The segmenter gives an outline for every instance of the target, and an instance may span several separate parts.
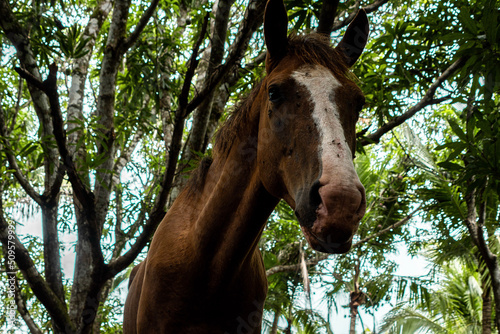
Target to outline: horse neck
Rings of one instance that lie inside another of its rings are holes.
[[[234,141],[227,154],[216,154],[205,179],[204,184],[197,189],[191,189],[183,194],[178,200],[179,209],[191,212],[191,223],[188,239],[197,254],[201,257],[199,262],[211,267],[213,271],[225,274],[229,271],[236,271],[250,259],[256,248],[267,219],[279,200],[266,191],[260,180],[256,159],[256,145],[258,133],[258,118],[251,122],[255,130],[239,136]],[[255,152],[249,152],[252,148]]]

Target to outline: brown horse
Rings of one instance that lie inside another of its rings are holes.
[[[248,98],[218,132],[212,160],[205,159],[170,209],[155,233],[146,259],[132,271],[124,315],[124,333],[149,333],[216,334],[260,333],[263,307],[267,291],[266,275],[258,243],[267,219],[280,199],[284,199],[295,211],[305,236],[313,249],[330,253],[342,253],[349,250],[353,236],[365,211],[365,194],[352,162],[355,145],[355,124],[364,101],[363,93],[349,77],[349,67],[353,65],[364,48],[368,33],[368,20],[363,10],[359,13],[336,48],[332,48],[327,37],[316,34],[287,38],[287,16],[282,0],[268,0],[264,19],[264,30],[267,49],[266,69],[267,75],[253,90]]]

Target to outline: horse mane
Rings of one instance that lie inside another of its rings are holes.
[[[307,64],[320,65],[329,69],[339,81],[345,81],[350,73],[349,68],[347,65],[345,56],[335,48],[332,46],[329,35],[315,33],[304,35],[293,35],[289,36],[288,43],[287,55],[297,58],[302,63]]]
[[[208,156],[201,159],[198,167],[191,172],[189,180],[186,186],[187,189],[194,190],[204,184],[207,173],[213,161],[213,157],[226,156],[230,150],[236,136],[243,130],[243,126],[248,125],[248,117],[250,113],[250,109],[260,89],[262,83],[260,80],[252,89],[248,96],[239,103],[231,113],[227,120],[220,126],[215,135],[214,146],[212,156]]]
[[[244,126],[248,125],[250,111],[251,107],[257,96],[263,81],[259,81],[252,89],[249,94],[241,103],[237,105],[228,118],[222,125],[217,132],[215,137],[214,156],[225,156],[229,151],[235,138],[243,132]]]
[[[338,80],[345,81],[348,75],[351,75],[344,56],[332,46],[329,36],[322,34],[313,33],[305,35],[297,35],[293,34],[288,37],[288,43],[287,56],[291,56],[297,58],[301,63],[319,65],[326,67],[335,75]],[[252,89],[248,96],[237,106],[226,121],[220,127],[215,136],[215,142],[213,152],[214,157],[225,156],[228,154],[236,137],[244,132],[244,128],[248,123],[251,106],[255,99],[263,82],[259,81]],[[186,188],[194,190],[205,182],[205,178],[213,160],[211,157],[204,157],[198,167],[191,174]]]

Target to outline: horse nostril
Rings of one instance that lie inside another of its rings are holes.
[[[322,202],[321,197],[319,193],[319,189],[321,186],[319,180],[316,180],[313,184],[310,190],[309,198],[310,204],[312,207],[317,208]]]
[[[364,216],[366,209],[366,197],[365,190],[363,186],[359,187],[359,189],[361,195],[361,202],[356,213],[359,215],[359,216],[360,221],[363,216]]]

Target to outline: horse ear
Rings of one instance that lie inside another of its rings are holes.
[[[366,44],[368,38],[369,30],[369,24],[367,16],[365,10],[361,9],[353,20],[348,27],[342,39],[338,45],[337,44],[336,50],[340,52],[345,56],[346,62],[349,67],[353,66],[361,54]]]
[[[283,0],[268,0],[266,6],[264,16],[264,35],[267,48],[266,71],[269,73],[276,64],[286,55],[288,46],[287,29],[288,19],[286,9]]]

